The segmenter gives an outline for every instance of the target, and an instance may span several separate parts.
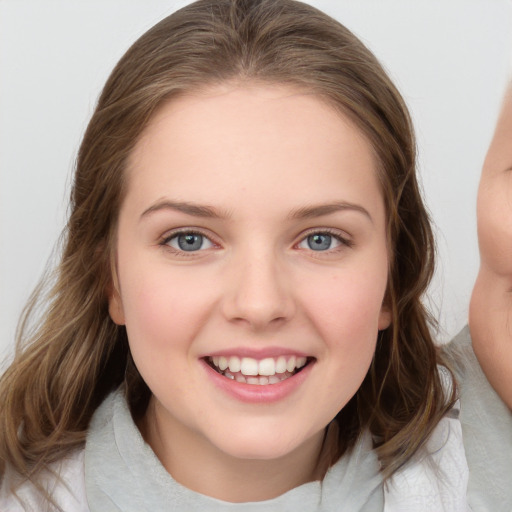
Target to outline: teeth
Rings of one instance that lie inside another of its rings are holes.
[[[275,375],[276,371],[275,370],[275,362],[273,358],[267,358],[260,361],[258,366],[259,370],[259,375],[266,376],[270,376]]]
[[[294,371],[296,367],[296,360],[295,356],[291,356],[287,364],[287,370],[290,372]]]
[[[239,372],[240,372],[241,368],[241,363],[239,358],[235,356],[231,356],[229,360],[229,370],[234,373]]]
[[[296,367],[298,368],[300,368],[304,367],[307,361],[307,358],[305,357],[298,357],[296,361]]]
[[[241,366],[240,369],[241,373],[247,376],[254,376],[258,375],[259,368],[258,367],[258,361],[254,359],[250,358],[242,358],[241,362]]]
[[[228,361],[226,357],[222,356],[219,358],[219,362],[218,366],[221,371],[223,371],[227,369],[228,367]]]
[[[283,372],[287,371],[287,365],[286,358],[283,356],[282,356],[278,358],[276,362],[276,367],[275,369],[276,373],[285,373]]]
[[[295,370],[304,367],[307,362],[307,357],[297,357],[292,355],[287,357],[283,356],[276,358],[265,358],[259,361],[253,358],[246,357],[240,358],[236,356],[214,356],[210,358],[210,362],[226,377],[239,382],[257,385],[275,384],[292,376]]]

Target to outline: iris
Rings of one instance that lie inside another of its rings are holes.
[[[322,251],[327,250],[331,247],[332,239],[332,235],[326,234],[317,233],[307,237],[307,243],[309,248],[315,251]]]

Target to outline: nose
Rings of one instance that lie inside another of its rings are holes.
[[[223,312],[228,321],[244,325],[255,331],[259,331],[274,328],[287,322],[295,315],[296,307],[291,280],[284,264],[280,263],[277,257],[269,251],[258,254],[242,255],[233,264],[229,270],[229,285],[223,301]]]

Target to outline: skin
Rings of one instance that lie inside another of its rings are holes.
[[[140,430],[165,467],[178,482],[196,491],[228,502],[268,500],[317,477],[315,468],[326,426],[357,391],[371,363],[379,330],[390,326],[390,312],[382,305],[387,284],[388,252],[385,231],[385,208],[376,175],[376,165],[370,146],[358,129],[315,96],[283,86],[228,85],[172,100],[159,110],[131,154],[127,194],[120,211],[117,247],[118,290],[110,295],[110,315],[116,323],[125,324],[134,361],[153,394]],[[293,353],[297,350],[315,359],[305,380],[285,398],[269,403],[246,403],[230,396],[211,382],[201,358],[216,351],[266,351],[276,347]],[[175,242],[178,229],[197,231],[208,237],[201,250],[184,253]],[[307,243],[308,234],[331,232],[333,241],[326,251],[313,251]],[[214,209],[214,217],[176,206],[177,201]],[[333,204],[338,206],[320,210],[315,207]]]
[[[481,262],[478,276],[472,293],[469,321],[474,351],[490,383],[508,406],[512,410],[512,167],[512,84],[508,90],[490,147],[484,163],[478,194],[477,212],[479,245]]]

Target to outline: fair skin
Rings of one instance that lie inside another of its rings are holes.
[[[490,383],[508,406],[512,410],[512,143],[512,84],[508,90],[491,144],[484,164],[479,188],[477,209],[479,245],[481,261],[478,275],[471,298],[469,324],[475,353]]]
[[[110,314],[116,323],[126,325],[133,360],[153,394],[146,415],[139,428],[171,476],[188,488],[232,503],[271,499],[303,483],[317,479],[316,466],[326,426],[357,391],[371,363],[379,330],[390,326],[390,312],[383,306],[388,270],[385,208],[376,175],[376,164],[370,145],[354,125],[312,94],[281,86],[227,84],[192,95],[183,96],[166,103],[152,120],[134,149],[129,165],[127,194],[120,210],[117,243],[118,290],[110,295]]]

